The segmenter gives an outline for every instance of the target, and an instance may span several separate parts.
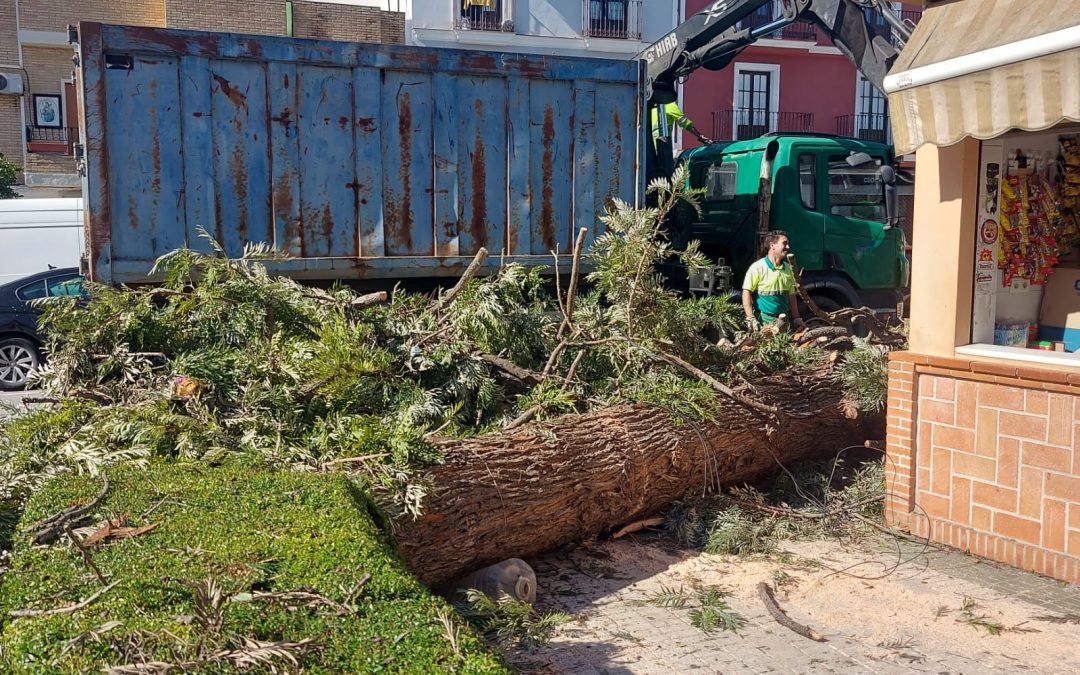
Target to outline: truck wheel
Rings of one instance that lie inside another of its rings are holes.
[[[36,346],[28,340],[21,338],[0,338],[0,390],[9,391],[23,389],[30,374],[36,370],[40,364],[40,358]]]
[[[804,320],[808,328],[823,326],[828,324],[816,316],[814,316],[808,307],[800,301],[799,306],[800,315]],[[812,299],[823,312],[832,312],[841,309],[841,305],[827,296],[811,295]]]

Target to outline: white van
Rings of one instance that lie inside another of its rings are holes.
[[[84,250],[83,198],[45,198],[41,199],[21,198],[0,200],[0,284],[53,268],[78,267]]]

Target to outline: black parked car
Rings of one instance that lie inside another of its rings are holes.
[[[40,310],[30,306],[29,301],[37,298],[76,295],[82,295],[82,278],[76,268],[63,268],[35,274],[0,286],[0,390],[14,390],[24,388],[28,376],[41,364],[40,339],[37,332],[37,321]]]

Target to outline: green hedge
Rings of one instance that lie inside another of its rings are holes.
[[[146,469],[118,470],[98,515],[129,515],[131,525],[161,523],[150,533],[93,547],[92,559],[108,580],[120,583],[89,606],[71,614],[24,618],[9,617],[10,610],[56,608],[79,602],[103,586],[67,539],[46,548],[29,546],[29,524],[73,504],[85,503],[101,490],[98,478],[66,476],[54,479],[32,498],[15,534],[13,562],[0,587],[0,672],[83,672],[153,660],[171,663],[197,660],[234,649],[246,638],[267,642],[313,640],[316,646],[298,658],[307,673],[409,672],[508,673],[505,663],[463,624],[453,623],[457,643],[450,641],[444,621],[448,604],[431,594],[410,575],[375,522],[379,519],[364,497],[343,476],[274,471],[244,466],[213,468],[195,464],[161,463]],[[371,575],[351,603],[355,611],[341,613],[326,607],[294,607],[251,597],[256,593],[314,592],[342,604],[365,574]],[[215,630],[200,619],[195,589],[189,584],[204,584],[212,578],[229,598],[220,605],[221,628]],[[232,661],[194,667],[199,672],[232,672]],[[98,637],[89,632],[110,622],[121,622]]]

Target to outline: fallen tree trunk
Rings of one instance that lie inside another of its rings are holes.
[[[424,515],[417,520],[403,519],[397,523],[397,539],[408,566],[426,584],[436,588],[470,571],[510,557],[528,557],[650,515],[681,497],[753,479],[794,460],[830,453],[883,435],[882,415],[864,416],[844,396],[841,388],[825,370],[771,376],[742,388],[740,393],[784,410],[789,422],[778,429],[770,416],[727,399],[718,417],[707,423],[678,424],[658,406],[644,404],[616,406],[585,414],[567,416],[505,432],[464,440],[435,439],[446,461],[432,470],[436,490],[426,498]]]

